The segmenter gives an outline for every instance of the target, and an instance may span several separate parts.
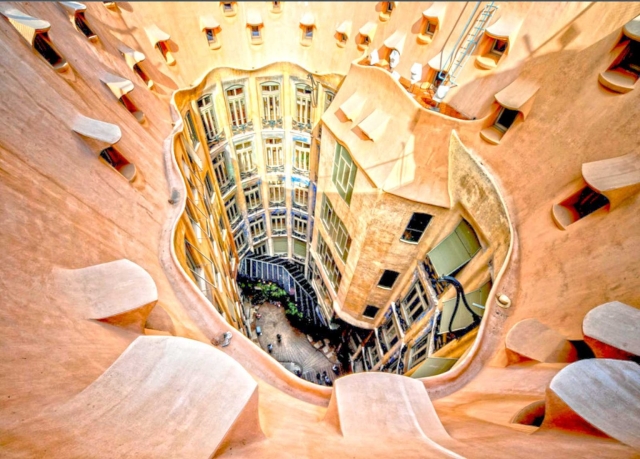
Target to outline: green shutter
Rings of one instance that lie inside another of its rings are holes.
[[[452,330],[449,330],[449,325],[455,306],[456,298],[451,299],[443,302],[442,314],[440,319],[439,334],[465,329],[473,322],[473,317],[462,302],[459,305],[454,319],[452,325]],[[477,290],[470,292],[465,295],[467,302],[477,315],[483,316],[485,309],[474,305],[485,306],[492,284],[488,282]]]
[[[430,357],[410,376],[413,378],[423,378],[438,375],[443,373],[451,369],[458,359]]]
[[[481,247],[475,232],[468,222],[467,223],[464,219],[458,226],[455,231],[461,242],[464,246],[468,253],[470,259],[479,251]]]
[[[271,239],[273,239],[274,254],[277,254],[288,253],[288,238],[284,237],[276,237]]]
[[[302,241],[295,239],[293,240],[294,244],[294,254],[304,258],[306,255],[307,244],[303,241]]]
[[[449,275],[468,262],[470,258],[467,251],[455,231],[454,231],[429,253],[428,256],[432,263],[439,277]]]

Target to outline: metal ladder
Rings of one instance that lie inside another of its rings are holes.
[[[457,75],[464,66],[476,47],[486,27],[487,23],[498,8],[493,1],[484,7],[483,11],[479,14],[473,27],[468,34],[466,41],[461,47],[457,48],[457,43],[445,62],[443,69],[447,68],[453,58],[453,63],[449,71],[441,70],[438,75],[438,79],[442,81],[442,84],[447,84],[451,86],[455,85]],[[467,29],[465,28],[464,33]]]

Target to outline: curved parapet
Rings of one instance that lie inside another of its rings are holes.
[[[617,301],[613,301],[599,306],[588,312],[583,321],[583,333],[585,337],[585,341],[592,349],[597,358],[635,359],[640,355],[640,309],[633,307]]]
[[[546,412],[542,427],[553,428],[596,434],[603,433],[636,449],[640,449],[640,366],[632,362],[607,359],[589,359],[576,362],[561,370],[552,380],[546,394]]]
[[[416,380],[398,375],[382,373],[359,373],[335,380],[334,390],[324,420],[337,427],[345,438],[366,438],[375,437],[377,443],[388,436],[394,442],[402,441],[402,437],[414,443],[418,438],[424,439],[431,453],[449,457],[462,457],[446,448],[455,443],[444,428],[435,410],[423,384]],[[429,455],[425,449],[425,457]]]
[[[574,362],[577,358],[577,352],[575,348],[566,338],[556,331],[551,329],[537,320],[532,318],[518,322],[511,328],[506,337],[505,344],[510,361],[515,362],[521,361],[522,357],[540,362],[552,363],[557,362]]]
[[[54,269],[55,284],[60,293],[76,308],[77,314],[83,318],[105,321],[117,325],[135,329],[141,333],[148,315],[155,305],[158,299],[158,291],[155,283],[147,271],[129,260],[124,259],[79,269]]]
[[[37,457],[45,451],[55,451],[56,457],[95,457],[96,448],[109,452],[110,457],[135,457],[210,458],[216,453],[239,442],[245,444],[264,437],[259,424],[257,383],[236,361],[206,344],[183,338],[156,336],[143,336],[136,339],[102,376],[80,393],[54,411],[42,415],[19,432],[12,446],[25,448],[21,441],[30,442],[29,448]]]

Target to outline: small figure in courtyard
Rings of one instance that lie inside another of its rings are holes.
[[[267,347],[268,351],[271,355],[273,347],[273,346],[270,342]]]
[[[319,382],[321,380],[321,376],[319,372],[316,374],[316,377]]]
[[[337,375],[339,374],[339,369],[338,365],[333,365],[332,368],[333,372]]]
[[[282,338],[280,334],[278,334],[276,335],[277,339],[277,342],[280,343],[281,343],[281,340]]]

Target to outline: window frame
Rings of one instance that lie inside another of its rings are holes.
[[[348,150],[343,145],[336,141],[336,149],[334,155],[334,161],[332,171],[332,181],[338,192],[338,193],[349,206],[351,201],[358,168]],[[342,183],[346,177],[346,184]],[[339,177],[343,180],[338,181]],[[347,176],[344,172],[348,172]]]

